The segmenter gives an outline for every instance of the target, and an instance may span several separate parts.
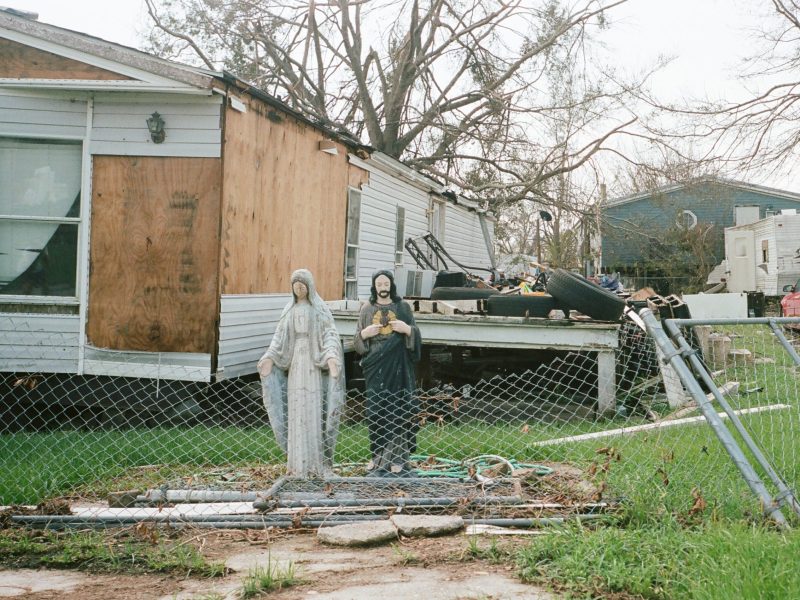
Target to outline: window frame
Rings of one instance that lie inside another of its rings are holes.
[[[432,196],[429,215],[428,229],[436,238],[442,246],[446,247],[445,235],[446,235],[445,225],[447,206],[446,200],[436,198]],[[437,269],[445,268],[442,261],[432,250],[429,250],[428,255],[430,261],[437,266]]]
[[[358,300],[358,277],[360,254],[360,241],[362,202],[363,198],[361,189],[349,187],[347,191],[347,215],[345,227],[346,238],[345,242],[344,265],[343,273],[344,277],[344,284],[343,297],[346,299]],[[351,240],[351,215],[353,212],[353,199],[357,196],[358,200],[358,216],[357,225],[354,232],[355,240]],[[354,253],[354,276],[348,276],[348,267],[350,252],[352,249]],[[348,287],[354,290],[352,298],[349,294]]]
[[[75,284],[75,294],[71,296],[43,295],[0,294],[0,312],[5,304],[21,304],[38,305],[42,304],[57,305],[80,305],[82,282],[81,276],[83,271],[81,263],[83,255],[84,206],[87,201],[84,188],[85,152],[85,146],[83,138],[64,136],[9,134],[0,133],[0,140],[16,140],[35,143],[73,145],[80,151],[80,209],[77,217],[63,217],[20,215],[0,213],[0,222],[35,223],[50,223],[58,225],[66,224],[76,226],[76,247],[74,280]]]
[[[394,263],[395,267],[404,267],[404,257],[405,215],[405,207],[398,204],[396,208],[395,239],[394,258]]]

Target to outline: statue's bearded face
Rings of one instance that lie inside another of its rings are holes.
[[[389,298],[390,294],[391,286],[391,282],[389,278],[384,275],[379,275],[375,280],[375,287],[378,297],[384,299]]]

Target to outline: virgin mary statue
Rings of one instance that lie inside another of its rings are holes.
[[[261,375],[264,401],[277,442],[288,455],[288,474],[301,477],[321,477],[332,473],[334,451],[344,399],[343,349],[330,309],[316,292],[312,275],[308,270],[300,269],[292,274],[291,280],[293,299],[285,306],[270,346],[257,365]]]

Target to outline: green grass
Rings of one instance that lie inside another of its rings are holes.
[[[190,428],[170,428],[115,431],[63,431],[39,433],[19,433],[0,435],[0,504],[34,504],[48,498],[71,493],[103,495],[111,491],[149,487],[182,477],[192,477],[210,468],[283,464],[285,460],[269,428],[206,427],[198,426]],[[514,457],[527,455],[526,442],[565,434],[565,429],[553,426],[539,428],[523,439],[519,435],[520,424],[507,425],[464,424],[443,426],[429,425],[421,430],[419,437],[420,452],[446,457],[463,458],[490,453]],[[337,462],[367,462],[369,457],[367,429],[360,424],[341,427],[337,448]],[[571,425],[566,431],[579,433],[598,429],[596,424]]]
[[[67,493],[81,486],[97,494],[142,485],[159,484],[170,478],[189,476],[198,471],[197,467],[275,463],[283,463],[283,457],[269,428],[258,429],[193,427],[94,432],[68,431],[41,433],[18,433],[0,436],[0,504],[37,503],[43,499]],[[155,469],[146,470],[140,478],[130,477],[131,468],[154,464]]]
[[[298,584],[299,580],[296,576],[295,568],[294,564],[290,562],[283,567],[278,564],[273,562],[270,555],[267,566],[258,566],[250,571],[244,581],[241,593],[241,598],[246,599],[252,598],[274,590],[278,590]]]
[[[469,538],[467,546],[460,556],[461,561],[476,560],[485,560],[493,564],[497,564],[508,561],[514,557],[513,552],[506,547],[502,547],[494,537],[490,537],[487,544],[483,544],[477,535]]]
[[[418,437],[419,453],[461,459],[484,454],[496,454],[526,462],[566,462],[586,469],[598,467],[597,479],[607,480],[610,495],[625,497],[630,513],[645,518],[688,511],[694,501],[692,491],[697,488],[709,503],[709,511],[736,519],[758,507],[710,428],[704,423],[621,436],[546,446],[535,446],[537,441],[637,424],[641,421],[619,419],[604,423],[533,424],[523,433],[523,423],[490,425],[474,423],[423,426]],[[261,469],[268,465],[277,465],[261,484],[266,485],[276,476],[285,460],[269,428],[198,427],[100,432],[80,432],[18,433],[0,436],[0,504],[34,504],[63,495],[104,497],[110,491],[156,487],[179,478],[200,484],[208,474],[222,470]],[[800,445],[796,409],[743,417],[781,473],[794,485],[800,480]],[[342,427],[337,448],[337,462],[365,462],[368,458],[367,429],[359,424]],[[610,461],[597,449],[612,447],[621,460]]]
[[[800,586],[800,530],[781,533],[761,527],[741,524],[707,522],[695,528],[685,528],[671,520],[664,524],[630,529],[608,528],[592,530],[575,526],[559,530],[548,536],[537,536],[529,546],[519,551],[516,558],[520,576],[526,581],[550,586],[574,598],[626,598],[706,600],[738,599],[781,600],[797,597]]]
[[[193,545],[160,539],[155,533],[139,536],[126,532],[107,533],[94,531],[58,532],[47,530],[40,531],[20,528],[0,529],[0,564],[15,568],[75,568],[94,572],[165,573],[201,577],[215,577],[225,575],[226,569],[221,563],[209,563]]]

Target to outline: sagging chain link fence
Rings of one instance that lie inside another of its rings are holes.
[[[349,361],[347,398],[336,442],[333,473],[322,481],[285,477],[286,459],[273,434],[263,402],[260,380],[255,376],[211,383],[119,376],[77,376],[64,373],[3,373],[0,395],[0,503],[31,522],[75,524],[132,522],[143,518],[221,526],[309,525],[366,518],[392,511],[462,514],[472,519],[507,520],[599,516],[623,508],[652,515],[668,512],[688,519],[711,512],[734,518],[759,515],[762,509],[691,396],[646,331],[629,319],[620,325],[615,361],[615,404],[600,411],[597,356],[592,350],[554,353],[492,350],[490,360],[482,349],[431,349],[428,387],[414,391],[415,414],[388,430],[405,432],[410,442],[408,464],[396,472],[370,472],[376,446],[393,441],[378,438],[386,424],[369,423],[368,399],[356,360]],[[767,323],[694,326],[687,337],[733,410],[786,484],[795,491],[800,481],[800,376],[795,359],[800,333],[790,325],[777,326],[788,347]],[[60,348],[64,342],[56,334],[42,342],[43,348]]]

